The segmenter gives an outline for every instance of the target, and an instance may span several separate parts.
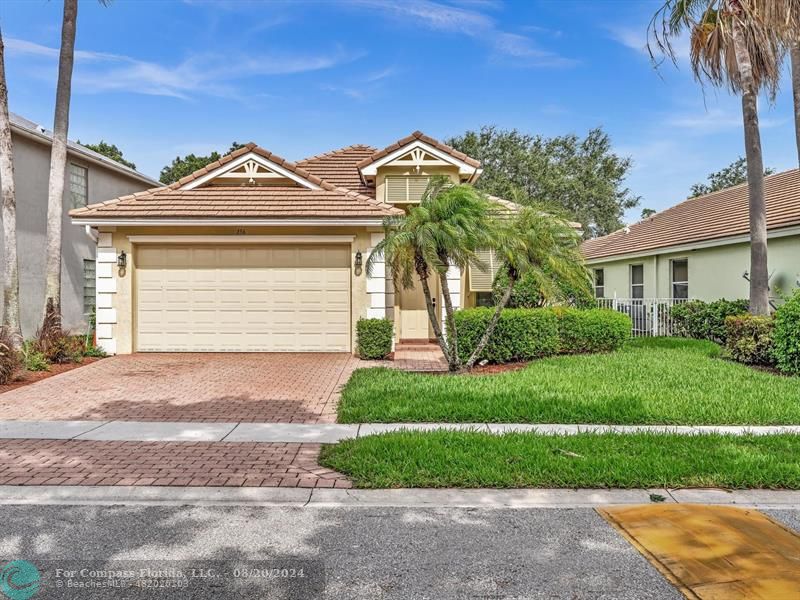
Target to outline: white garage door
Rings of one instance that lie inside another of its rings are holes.
[[[350,351],[350,259],[348,246],[143,246],[136,251],[137,350],[142,351]]]

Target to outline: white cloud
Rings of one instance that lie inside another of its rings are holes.
[[[562,67],[575,65],[577,61],[540,48],[529,37],[500,29],[495,19],[472,8],[477,7],[486,7],[486,3],[462,3],[463,7],[443,4],[429,0],[405,0],[401,2],[388,2],[384,0],[348,0],[348,4],[377,11],[386,16],[406,21],[416,26],[425,27],[432,30],[463,35],[479,40],[492,48],[492,59],[496,62],[503,62],[517,66],[542,67]]]
[[[79,93],[95,93],[121,91],[150,95],[166,96],[187,99],[195,95],[236,96],[236,90],[232,82],[254,76],[286,75],[328,69],[360,58],[364,53],[351,53],[342,48],[338,48],[324,55],[267,54],[234,56],[209,53],[195,55],[173,66],[168,66],[153,62],[140,60],[127,56],[79,50],[75,52],[76,68],[74,78],[74,90]],[[57,61],[59,50],[24,40],[9,38],[5,43],[10,53]]]

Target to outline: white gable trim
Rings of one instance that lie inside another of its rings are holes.
[[[376,176],[378,168],[392,162],[417,148],[424,150],[427,153],[451,165],[458,167],[460,175],[472,177],[480,173],[481,170],[447,154],[428,144],[420,140],[415,140],[383,157],[362,168],[361,172],[363,176]]]
[[[275,172],[309,189],[318,190],[321,188],[307,180],[256,153],[251,151],[246,153],[230,162],[223,165],[201,177],[186,184],[179,189],[189,190],[197,188],[218,177],[223,176],[227,173],[241,166],[245,163],[252,160],[258,163],[265,168]]]

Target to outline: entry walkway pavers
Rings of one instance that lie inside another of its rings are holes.
[[[334,443],[345,439],[398,431],[429,431],[438,430],[471,431],[496,434],[523,432],[557,435],[575,435],[581,433],[637,433],[642,432],[693,435],[716,433],[735,435],[768,435],[786,433],[800,435],[800,425],[772,426],[683,426],[661,425],[523,424],[463,423],[378,423],[356,424],[246,423],[223,422],[219,423],[128,421],[0,421],[0,439],[66,439],[108,441],[196,441],[314,443]]]

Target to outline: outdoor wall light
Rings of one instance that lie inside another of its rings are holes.
[[[120,277],[124,277],[125,275],[127,263],[127,256],[125,251],[121,251],[117,258],[118,273]]]
[[[357,276],[361,274],[362,270],[363,261],[363,257],[361,252],[362,251],[358,250],[355,255],[354,271]]]

